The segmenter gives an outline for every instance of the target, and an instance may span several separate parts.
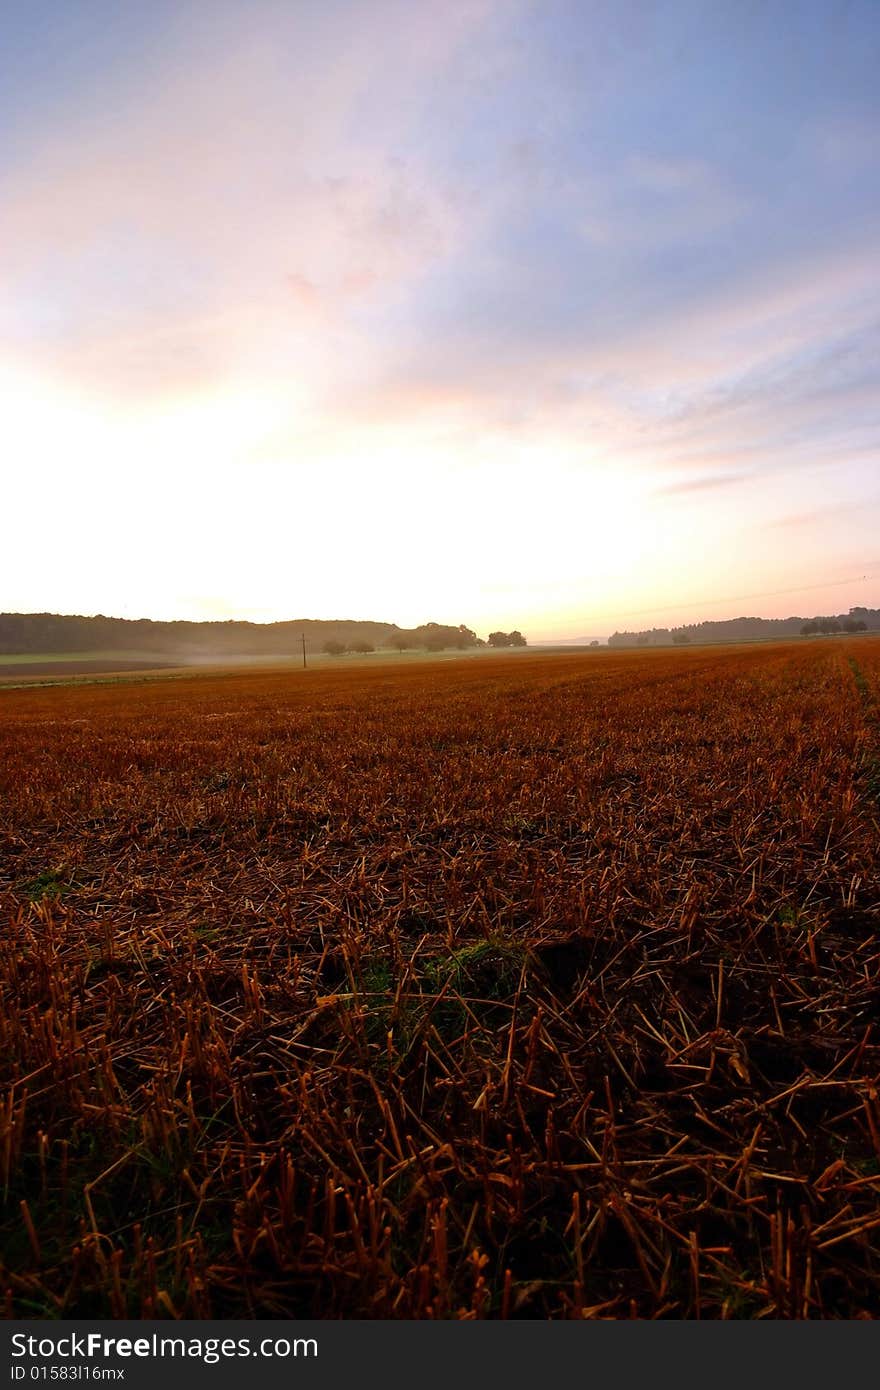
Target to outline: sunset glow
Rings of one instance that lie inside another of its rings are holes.
[[[736,615],[834,612],[880,602],[879,183],[878,22],[874,5],[769,7],[451,0],[436,8],[404,2],[114,5],[110,2],[18,6],[3,43],[0,316],[0,411],[6,524],[0,570],[3,609],[192,618],[355,617],[523,628],[531,639],[604,635],[616,628]]]

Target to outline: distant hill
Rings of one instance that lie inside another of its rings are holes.
[[[370,621],[301,619],[265,624],[240,621],[211,622],[134,620],[103,616],[0,613],[0,655],[109,651],[142,652],[175,658],[180,663],[226,657],[269,657],[299,655],[304,635],[307,652],[320,652],[328,641],[346,647],[395,648],[462,649],[484,645],[469,627],[428,623],[406,630],[394,624]]]
[[[712,620],[670,628],[656,628],[634,632],[616,632],[607,640],[610,647],[662,646],[686,643],[717,643],[762,640],[776,640],[799,636],[805,623],[823,621],[817,617],[809,618],[792,616],[782,619],[771,619],[755,617],[741,617],[725,620]],[[842,627],[848,622],[863,622],[868,631],[880,631],[880,610],[854,606],[845,614],[832,616]]]

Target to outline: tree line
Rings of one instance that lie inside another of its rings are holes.
[[[851,632],[880,630],[880,609],[853,607],[845,614],[829,617],[806,619],[802,616],[774,619],[743,616],[726,620],[709,620],[698,623],[684,624],[675,628],[656,628],[635,632],[625,631],[613,633],[607,642],[610,647],[641,647],[763,640],[775,640],[827,632]]]
[[[820,635],[830,635],[843,632],[851,634],[868,631],[867,624],[864,620],[851,617],[841,620],[834,617],[817,617],[806,622],[802,625],[800,631],[802,636]]]
[[[277,657],[300,653],[303,637],[308,654],[330,649],[338,652],[389,649],[461,650],[482,646],[525,646],[525,639],[520,632],[492,633],[486,642],[465,624],[449,625],[430,622],[411,628],[375,621],[340,619],[301,619],[265,624],[234,620],[201,622],[119,618],[104,616],[0,613],[0,654],[99,652],[134,652],[173,657],[183,665],[187,660],[226,657]]]
[[[433,623],[428,623],[413,629],[395,629],[384,641],[378,644],[362,638],[347,643],[337,638],[324,642],[323,653],[339,657],[345,653],[366,654],[381,648],[400,651],[419,650],[435,652],[489,647],[493,648],[524,647],[528,644],[520,631],[514,630],[508,633],[498,631],[491,633],[485,641],[464,625],[454,627]]]

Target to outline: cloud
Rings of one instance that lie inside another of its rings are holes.
[[[795,530],[820,525],[827,528],[839,521],[860,512],[880,506],[880,494],[873,493],[855,502],[846,502],[836,503],[832,500],[821,507],[768,520],[763,523],[766,530]]]
[[[368,25],[349,10],[304,16],[272,5],[257,5],[244,24],[221,23],[218,36],[194,20],[171,47],[165,64],[133,74],[129,92],[117,92],[113,117],[85,95],[63,129],[41,134],[3,183],[4,265],[0,287],[0,345],[7,354],[108,390],[149,391],[151,373],[160,392],[178,372],[184,380],[221,378],[244,362],[277,358],[283,369],[311,370],[330,349],[313,341],[318,317],[325,333],[346,335],[351,308],[375,296],[397,294],[427,267],[448,255],[458,235],[458,213],[415,149],[402,140],[400,153],[361,114],[381,74],[387,106],[411,102],[419,83],[453,57],[484,19],[486,5],[454,2],[430,19],[413,7],[385,2],[372,5]]]
[[[715,573],[717,593],[785,588],[784,566],[802,583],[815,565],[811,521],[829,496],[842,506],[832,530],[836,564],[867,546],[878,502],[868,483],[880,445],[880,216],[871,132],[877,133],[876,85],[860,22],[830,31],[806,15],[794,60],[788,25],[770,9],[586,4],[576,0],[453,0],[434,8],[399,0],[228,3],[171,5],[162,1],[93,34],[100,63],[56,38],[51,82],[12,109],[24,111],[0,174],[5,247],[0,280],[0,360],[29,382],[29,411],[12,411],[32,476],[82,475],[103,498],[117,472],[156,489],[155,525],[209,509],[218,533],[248,517],[255,534],[306,493],[314,515],[346,514],[337,524],[359,573],[378,563],[363,519],[415,514],[446,518],[474,541],[458,582],[548,604],[566,587],[629,586],[626,603],[647,601],[638,584],[686,593],[689,573]],[[479,517],[504,498],[506,526],[489,561],[480,550]],[[582,543],[587,517],[627,516],[627,546],[610,534]],[[182,593],[227,594],[225,574],[188,577]],[[536,516],[549,537],[545,551],[515,543]],[[95,441],[82,419],[112,422],[112,438]],[[765,522],[783,528],[787,546],[768,547]]]
[[[654,495],[659,496],[671,496],[686,495],[690,493],[700,493],[741,484],[749,480],[753,476],[746,473],[729,473],[723,474],[707,475],[683,480],[665,485],[656,489]]]

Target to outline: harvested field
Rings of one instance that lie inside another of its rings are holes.
[[[14,679],[18,681],[27,681],[34,677],[45,676],[69,677],[75,675],[158,670],[171,668],[172,663],[152,660],[115,660],[109,657],[104,659],[67,659],[60,661],[0,662],[0,678]]]
[[[880,1307],[880,854],[880,640],[868,638],[737,649],[501,657],[491,661],[187,677],[167,682],[0,692],[0,1288],[12,1317],[869,1317]]]

